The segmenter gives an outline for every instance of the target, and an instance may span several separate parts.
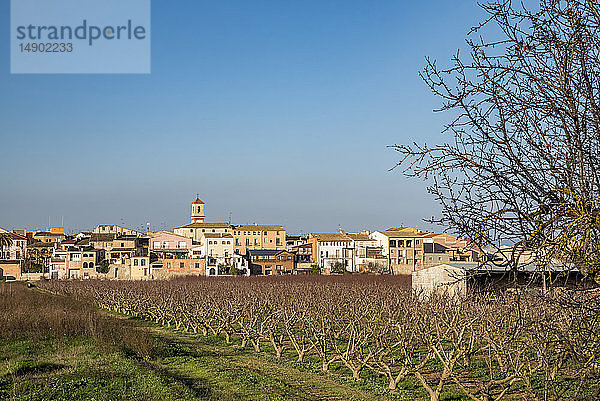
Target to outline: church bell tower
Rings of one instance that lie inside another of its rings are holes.
[[[197,197],[192,203],[191,206],[191,222],[194,223],[203,223],[205,218],[204,207],[205,203]]]

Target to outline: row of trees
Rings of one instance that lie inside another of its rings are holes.
[[[357,381],[377,374],[385,378],[389,390],[417,382],[433,401],[439,400],[445,390],[458,391],[471,400],[531,399],[535,400],[590,399],[600,395],[600,337],[599,320],[600,302],[587,294],[562,294],[544,298],[531,295],[500,296],[492,302],[484,298],[451,299],[444,297],[421,299],[408,292],[405,279],[393,276],[337,277],[308,276],[283,278],[192,279],[152,282],[81,281],[44,283],[48,290],[83,298],[92,297],[102,308],[193,333],[223,336],[228,344],[244,348],[249,347],[257,352],[272,352],[276,358],[293,358],[301,362],[316,362],[322,371],[344,370]]]

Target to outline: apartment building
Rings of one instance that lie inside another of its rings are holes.
[[[356,271],[354,256],[354,250],[353,239],[343,232],[338,233],[310,233],[308,241],[312,246],[312,253],[315,263],[323,269],[330,271],[340,264],[344,267],[344,269],[350,272]]]
[[[19,260],[24,259],[27,252],[27,238],[19,234],[2,229],[0,229],[0,234],[6,237],[10,241],[10,245],[4,245],[0,247],[0,260]]]
[[[293,248],[298,246],[301,245],[306,244],[308,237],[309,236],[300,235],[296,235],[286,234],[286,250],[291,252]]]
[[[199,243],[204,235],[208,233],[213,234],[223,234],[232,233],[232,226],[228,223],[223,223],[215,222],[217,223],[203,222],[197,222],[178,227],[173,230],[175,234],[183,236],[191,239],[195,242]]]
[[[64,227],[51,227],[49,231],[34,231],[27,234],[32,236],[31,237],[33,241],[38,241],[44,243],[59,243],[65,240]]]
[[[256,275],[279,275],[292,274],[294,271],[294,254],[284,250],[263,249],[247,250],[251,274]]]
[[[381,231],[377,231],[371,234],[371,237],[377,241],[378,246],[381,246],[383,255],[387,256],[390,267],[394,274],[409,274],[422,266],[424,262],[424,236],[428,233],[423,233],[411,228],[401,230]]]
[[[235,241],[234,245],[236,254],[245,255],[248,250],[267,249],[284,250],[286,247],[286,236],[285,229],[280,225],[265,225],[254,224],[250,225],[232,225],[232,233]]]
[[[24,259],[27,253],[27,239],[25,236],[0,228],[0,235],[2,235],[8,244],[0,245],[0,277],[14,277],[20,280],[22,271]]]
[[[107,234],[128,235],[141,235],[138,231],[117,225],[113,225],[103,224],[96,226],[92,233],[101,234]]]
[[[389,265],[382,251],[383,248],[378,245],[378,241],[375,239],[370,237],[370,233],[366,231],[356,233],[345,233],[352,240],[352,244],[354,256],[354,264],[357,272],[385,272],[389,271]]]
[[[192,241],[190,238],[172,233],[167,231],[160,231],[160,232],[149,235],[149,251],[152,255],[150,256],[155,256],[159,258],[189,258],[192,247]]]
[[[198,245],[193,246],[191,252],[193,258],[205,258],[207,266],[212,266],[225,265],[229,266],[233,265],[234,247],[234,237],[229,233],[205,233]]]
[[[79,249],[72,247],[65,251],[64,256],[64,273],[67,278],[73,279],[84,278],[84,279],[96,277],[98,274],[96,269],[100,261],[104,259],[104,250],[92,249]]]
[[[89,238],[85,238],[77,242],[77,246],[84,246],[89,245],[97,249],[103,249],[107,251],[111,250],[113,246],[113,242],[118,235],[114,233],[92,233]]]

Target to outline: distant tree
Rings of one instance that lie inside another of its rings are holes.
[[[346,267],[343,262],[336,261],[331,265],[330,272],[334,274],[342,274],[346,273]]]
[[[31,262],[30,260],[30,262],[26,264],[25,272],[30,273],[44,273],[45,269],[44,265],[36,262]]]
[[[97,272],[102,274],[106,274],[109,272],[110,268],[110,264],[108,259],[103,259],[103,260],[99,262],[96,266],[96,270]]]
[[[241,270],[241,271],[234,266],[235,265],[219,264],[218,267],[218,274],[221,275],[239,275],[244,274],[244,270]]]
[[[467,41],[468,55],[456,54],[449,68],[440,68],[435,61],[428,59],[420,76],[443,103],[438,111],[447,111],[451,122],[443,130],[450,136],[440,145],[408,144],[393,145],[401,155],[398,165],[406,175],[431,180],[429,190],[442,205],[442,215],[436,221],[473,240],[481,248],[505,241],[516,245],[507,263],[515,268],[521,252],[533,252],[536,264],[546,266],[552,259],[575,263],[582,272],[596,276],[600,271],[600,6],[592,0],[541,0],[527,9],[523,2],[499,0],[481,5],[487,16],[483,22],[470,30]]]
[[[386,274],[390,273],[390,269],[389,268],[385,262],[368,262],[366,271],[370,273],[381,274]]]
[[[4,249],[5,248],[9,248],[12,244],[12,240],[9,234],[5,233],[0,233],[0,254]],[[0,258],[2,258],[2,255],[0,255]]]
[[[308,271],[310,275],[311,274],[315,274],[316,275],[321,274],[321,268],[316,264],[311,264],[311,265]]]

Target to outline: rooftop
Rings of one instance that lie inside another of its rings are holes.
[[[370,235],[364,234],[359,234],[347,233],[346,235],[352,239],[356,241],[376,241],[368,236]]]
[[[426,234],[421,232],[403,231],[391,231],[387,230],[389,231],[377,231],[380,233],[388,237],[399,238],[407,238],[422,237]]]
[[[310,233],[311,237],[317,238],[318,241],[343,241],[348,242],[352,241],[352,238],[347,235],[348,234],[342,233]]]
[[[197,222],[198,223],[191,223],[183,226],[177,227],[176,228],[176,229],[183,228],[194,228],[198,229],[205,228],[231,228],[231,225],[228,223],[209,223],[205,222],[201,223]]]
[[[90,242],[108,242],[113,240],[116,238],[116,234],[112,233],[92,233],[90,237]]]
[[[248,250],[249,255],[262,256],[273,256],[277,255],[281,253],[287,253],[287,251],[281,250],[264,249],[260,250]]]
[[[248,231],[284,231],[284,230],[283,226],[279,225],[266,225],[252,224],[249,224],[245,225],[232,225],[233,230]]]

